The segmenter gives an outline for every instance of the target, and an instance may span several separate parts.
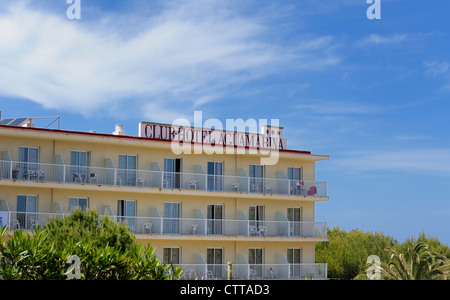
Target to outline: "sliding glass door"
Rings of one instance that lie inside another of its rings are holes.
[[[301,236],[301,208],[297,207],[292,207],[287,209],[287,217],[290,222],[289,223],[290,236]]]
[[[120,185],[135,186],[136,186],[137,162],[137,156],[135,155],[119,155],[119,172],[118,170],[119,179],[118,181]]]
[[[163,230],[164,234],[179,234],[180,232],[180,215],[181,217],[180,203],[172,202],[167,202],[165,203],[164,204],[164,215]]]
[[[250,192],[262,193],[264,191],[263,188],[264,181],[263,178],[264,178],[263,167],[262,165],[249,165],[250,188]]]
[[[181,187],[181,159],[175,158],[177,159],[171,158],[165,158],[164,161],[164,182],[163,187],[166,188],[173,188],[180,189]]]
[[[208,234],[215,235],[222,235],[223,233],[223,205],[218,204],[214,204],[212,205],[208,205],[207,211],[208,227]]]
[[[262,248],[250,248],[249,251],[249,258],[248,262],[250,266],[250,277],[251,279],[262,278],[263,276],[264,253],[264,252]]]
[[[36,216],[37,208],[37,196],[33,195],[17,195],[17,221],[19,222],[20,228],[28,229],[32,229],[34,224],[37,224],[37,214]]]
[[[290,184],[290,193],[293,194],[301,194],[301,190],[303,187],[300,183],[302,179],[302,169],[297,167],[288,167],[288,177]]]
[[[19,147],[19,163],[16,168],[14,174],[17,174],[14,177],[20,180],[37,179],[37,174],[39,158],[39,148],[27,147]]]
[[[258,229],[260,226],[264,226],[264,206],[258,206],[252,205],[250,206],[249,207],[249,218],[248,216],[250,226],[254,226]]]
[[[290,273],[291,277],[301,277],[301,249],[299,248],[291,248],[287,250],[287,259],[290,265]]]
[[[224,274],[225,270],[224,266],[223,265],[223,249],[221,248],[208,248],[207,251],[207,267],[208,271],[212,276],[212,278],[208,278],[208,279],[219,278],[217,279],[225,278]]]
[[[209,191],[222,191],[223,189],[223,162],[208,162],[207,165],[207,171],[208,175],[207,180],[207,187]]]
[[[70,177],[72,182],[87,183],[87,178],[89,161],[90,157],[89,156],[89,152],[81,151],[71,151],[70,172]]]
[[[136,207],[136,203],[135,201],[127,200],[118,200],[118,204],[117,213],[119,221],[125,222],[129,227],[131,232],[135,232],[135,225]]]

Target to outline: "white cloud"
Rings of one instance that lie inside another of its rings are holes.
[[[303,101],[294,105],[295,109],[303,110],[307,110],[314,113],[318,114],[331,115],[337,115],[352,114],[363,115],[382,112],[387,109],[374,104],[369,104],[346,100],[309,100],[307,101]]]
[[[294,65],[307,70],[335,64],[339,61],[326,50],[333,44],[331,37],[312,37],[296,45],[276,45],[270,42],[267,25],[258,23],[257,19],[230,13],[226,4],[207,1],[177,1],[175,5],[166,6],[158,13],[154,13],[150,19],[136,22],[133,15],[118,18],[114,24],[114,15],[102,15],[97,23],[90,21],[73,22],[67,19],[64,14],[59,15],[30,8],[29,2],[7,2],[0,14],[0,96],[18,97],[32,100],[46,107],[76,111],[85,114],[91,114],[123,106],[124,99],[132,99],[142,103],[141,107],[152,109],[147,115],[166,113],[170,109],[182,113],[186,108],[214,101],[228,87],[278,72],[284,68]]]
[[[409,172],[423,172],[437,174],[450,174],[450,149],[444,148],[424,148],[422,149],[400,150],[392,150],[364,151],[347,153],[340,158],[336,158],[333,163],[347,171],[365,172],[380,171]]]
[[[393,44],[405,41],[407,39],[407,35],[405,34],[396,34],[388,36],[382,36],[378,34],[372,34],[357,42],[357,45],[369,45],[378,44],[376,45],[385,44]]]
[[[427,70],[426,69],[426,74],[438,75],[445,74],[449,69],[450,65],[448,62],[430,61],[425,61],[424,64]]]

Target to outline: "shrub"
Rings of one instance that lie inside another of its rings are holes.
[[[155,254],[154,248],[150,246],[145,247],[137,243],[134,236],[125,224],[117,223],[106,217],[100,221],[97,213],[93,211],[84,212],[77,211],[64,218],[55,218],[42,228],[36,227],[34,233],[21,230],[14,233],[6,243],[3,239],[6,232],[6,227],[2,228],[0,235],[0,275],[5,279],[40,280],[61,280],[68,279],[68,274],[73,262],[69,259],[73,254],[80,258],[80,279],[89,280],[159,280],[176,279],[181,275],[181,270],[168,264],[163,264]]]

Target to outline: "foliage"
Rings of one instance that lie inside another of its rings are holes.
[[[381,271],[382,279],[401,280],[444,280],[449,278],[450,274],[450,260],[442,254],[431,252],[427,244],[418,241],[411,247],[410,245],[406,245],[406,250],[402,252],[398,252],[392,248],[385,249],[390,253],[390,259],[388,263],[383,263],[381,266]]]
[[[3,238],[6,233],[6,226],[0,232],[0,274],[4,279],[15,280],[65,280],[72,263],[68,258],[72,255],[77,255],[80,259],[81,279],[90,280],[158,280],[177,279],[181,274],[181,270],[171,265],[161,263],[156,255],[153,247],[138,244],[126,225],[116,223],[108,218],[99,221],[96,212],[89,212],[85,213],[78,211],[63,219],[52,219],[44,228],[36,227],[34,233],[21,230],[15,232],[6,243]]]
[[[388,254],[383,249],[389,246],[393,246],[396,242],[392,237],[383,235],[382,233],[369,233],[358,230],[353,230],[349,232],[342,230],[338,227],[332,229],[328,229],[329,242],[316,244],[316,263],[327,263],[329,278],[336,278],[344,280],[350,280],[362,272],[366,267],[366,260],[371,255],[378,255],[382,260],[388,258]]]
[[[102,218],[100,221],[97,211],[91,210],[84,212],[79,209],[64,218],[56,217],[51,219],[45,226],[48,230],[51,239],[55,241],[57,245],[64,245],[71,241],[83,241],[87,242],[89,241],[94,243],[93,246],[98,247],[106,244],[111,247],[116,247],[121,250],[128,250],[135,242],[135,237],[129,231],[129,227],[124,223],[118,223],[108,217]]]
[[[427,237],[423,232],[419,235],[418,239],[410,238],[401,243],[392,238],[381,233],[370,233],[359,230],[353,230],[349,232],[342,230],[338,227],[328,230],[329,243],[320,243],[316,245],[316,263],[328,263],[328,278],[337,278],[342,280],[363,279],[367,279],[366,272],[370,266],[366,265],[368,256],[375,255],[380,258],[382,279],[444,279],[449,278],[450,266],[449,268],[450,249],[447,245],[441,244],[437,238]],[[406,276],[398,276],[401,274],[410,274]]]

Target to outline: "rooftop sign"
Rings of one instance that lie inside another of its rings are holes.
[[[267,125],[267,120],[258,120],[250,119],[246,121],[239,119],[235,120],[231,119],[226,119],[226,131],[219,119],[208,119],[203,123],[201,119],[201,112],[194,112],[194,127],[186,119],[178,119],[172,124],[165,124],[149,122],[141,122],[139,125],[139,137],[166,140],[172,142],[172,148],[174,151],[174,146],[181,148],[183,153],[191,149],[191,144],[197,144],[208,147],[202,147],[207,154],[217,153],[222,154],[225,147],[226,154],[253,154],[272,155],[274,150],[276,151],[286,149],[286,139],[282,137],[282,127],[278,127],[278,120],[271,119],[271,125]],[[194,154],[200,154],[204,152],[199,152],[194,150]],[[244,149],[248,149],[247,153]]]

